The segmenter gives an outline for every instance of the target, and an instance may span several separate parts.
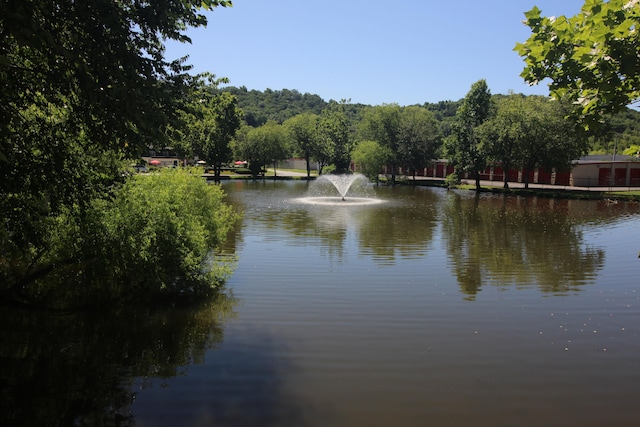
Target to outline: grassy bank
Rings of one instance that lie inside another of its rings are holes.
[[[588,200],[599,200],[608,199],[614,201],[619,200],[640,202],[640,191],[593,191],[546,188],[531,188],[527,189],[521,188],[511,188],[507,189],[500,187],[481,187],[480,192],[487,192],[497,194],[503,194],[519,196],[530,196],[552,198],[564,198]],[[475,185],[461,185],[456,188],[461,189],[475,191]]]

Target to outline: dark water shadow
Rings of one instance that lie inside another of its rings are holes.
[[[137,423],[130,409],[136,395],[132,386],[137,378],[180,376],[182,367],[194,363],[202,363],[207,350],[215,348],[222,342],[224,320],[234,315],[235,298],[228,295],[221,295],[213,300],[182,306],[112,307],[88,312],[68,313],[19,309],[3,307],[0,311],[0,421],[6,426],[104,426],[131,426]]]
[[[330,410],[315,407],[311,401],[298,393],[295,387],[289,387],[287,381],[301,369],[291,362],[291,347],[280,339],[276,339],[264,328],[254,328],[228,331],[228,336],[220,348],[207,352],[205,364],[189,366],[188,376],[147,381],[137,398],[133,411],[141,425],[191,426],[270,426],[325,425],[316,422],[330,418]]]

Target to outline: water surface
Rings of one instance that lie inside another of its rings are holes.
[[[568,426],[636,425],[640,419],[640,286],[637,278],[640,272],[640,211],[637,204],[492,196],[422,187],[372,188],[380,203],[369,205],[313,204],[298,199],[311,195],[308,182],[225,182],[230,202],[245,215],[228,248],[239,254],[238,268],[229,281],[226,306],[199,310],[176,323],[180,327],[154,337],[137,350],[136,368],[119,377],[132,400],[118,407],[137,426]],[[126,364],[118,352],[102,363]],[[165,348],[175,344],[177,358]],[[164,318],[153,327],[172,321]],[[134,336],[119,340],[137,342]],[[104,340],[114,340],[105,331]]]

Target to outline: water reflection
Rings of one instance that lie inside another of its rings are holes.
[[[631,425],[639,418],[635,403],[640,381],[636,366],[640,343],[636,236],[640,217],[638,204],[493,197],[431,188],[383,187],[375,190],[386,204],[345,209],[297,204],[296,199],[308,193],[304,182],[229,183],[230,202],[245,215],[222,252],[240,255],[239,266],[227,284],[236,294],[222,295],[218,301],[190,307],[118,307],[86,313],[47,313],[3,307],[0,311],[0,408],[3,425],[67,425],[276,426],[425,425],[502,425]]]
[[[369,210],[363,216],[358,232],[358,240],[361,253],[373,256],[379,264],[394,265],[398,258],[407,259],[420,258],[427,255],[436,230],[440,200],[437,194],[425,188],[405,188],[387,189],[383,194],[392,201],[395,196],[400,198],[379,210]]]
[[[450,271],[457,279],[461,292],[471,299],[486,285],[523,287],[534,286],[548,294],[565,294],[578,291],[585,285],[592,282],[604,264],[605,252],[596,242],[585,242],[582,228],[600,223],[607,224],[627,214],[638,214],[637,204],[621,203],[610,207],[603,201],[582,201],[485,195],[476,197],[474,192],[448,192],[439,189],[406,187],[379,187],[374,196],[386,200],[384,204],[364,206],[327,206],[296,203],[297,198],[306,196],[309,189],[306,183],[279,183],[236,186],[231,189],[232,197],[246,212],[247,219],[265,240],[306,247],[317,247],[334,261],[341,262],[355,243],[359,254],[370,258],[379,266],[396,266],[399,260],[424,259],[427,264],[435,261],[432,254],[434,238],[445,245]]]
[[[2,425],[64,426],[71,425],[134,425],[135,421],[130,411],[135,395],[133,386],[137,378],[145,379],[151,377],[171,377],[182,374],[185,365],[202,363],[206,350],[212,348],[222,341],[224,320],[234,315],[235,298],[229,295],[220,295],[216,300],[180,307],[114,307],[79,313],[46,312],[4,307],[0,312],[0,333],[2,337],[0,348],[0,378],[3,384],[0,394]]]
[[[302,201],[309,193],[309,184],[284,182],[277,185],[248,183],[244,186],[235,185],[228,189],[237,208],[245,214],[245,220],[250,221],[264,239],[276,242],[286,238],[295,237],[294,241],[289,239],[288,243],[302,246],[317,245],[331,258],[338,261],[345,256],[350,235],[356,237],[360,254],[372,257],[378,265],[393,265],[398,258],[413,258],[425,256],[437,226],[439,195],[422,188],[380,188],[377,193],[371,193],[371,197],[380,197],[388,203],[361,206],[336,204],[332,205],[312,204]]]
[[[593,213],[585,217],[584,202],[579,216],[569,211],[570,201],[562,200],[507,197],[466,197],[453,193],[447,199],[442,220],[443,237],[446,241],[452,272],[456,275],[461,291],[470,296],[477,294],[486,283],[496,286],[536,286],[545,293],[562,294],[577,291],[584,285],[592,282],[603,265],[605,256],[604,250],[592,244],[585,244],[580,226],[581,222],[593,218]]]
[[[599,202],[499,197],[429,188],[379,187],[377,196],[388,201],[382,205],[343,209],[296,205],[295,199],[306,194],[304,184],[285,183],[238,187],[231,196],[245,212],[239,267],[231,282],[245,302],[239,320],[243,325],[263,325],[275,339],[264,351],[252,346],[268,366],[266,378],[277,372],[273,394],[281,397],[274,405],[280,413],[302,415],[297,425],[416,425],[487,425],[607,424],[626,425],[639,414],[631,402],[638,393],[638,376],[632,368],[638,351],[638,289],[632,265],[619,256],[637,243],[630,233],[640,221],[637,204],[609,206]],[[322,408],[332,416],[314,418],[298,411],[310,403]],[[637,247],[630,262],[637,262]]]

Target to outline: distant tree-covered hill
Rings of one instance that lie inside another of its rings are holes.
[[[640,111],[628,108],[616,114],[604,125],[602,138],[593,138],[592,149],[592,154],[609,154],[614,152],[620,153],[633,145],[640,146]]]
[[[238,87],[226,87],[219,90],[234,94],[238,100],[238,106],[243,110],[247,124],[254,127],[260,126],[268,120],[272,120],[281,123],[287,119],[304,112],[308,112],[320,114],[327,104],[320,96],[308,93],[302,94],[296,90],[290,90],[286,89],[278,90],[266,89],[264,92],[256,90],[248,90],[245,86]]]
[[[231,93],[237,97],[239,107],[243,110],[247,124],[254,127],[260,126],[268,120],[273,120],[281,124],[287,119],[304,112],[319,114],[328,106],[331,101],[326,101],[317,94],[301,93],[295,89],[291,90],[287,89],[277,90],[268,89],[261,91],[253,89],[249,90],[244,86],[238,87],[228,86],[218,90]],[[426,103],[422,105],[433,112],[437,120],[445,121],[454,117],[461,101],[441,101],[437,103]],[[362,110],[369,106],[365,104],[348,104],[347,113],[354,120],[359,120]]]

